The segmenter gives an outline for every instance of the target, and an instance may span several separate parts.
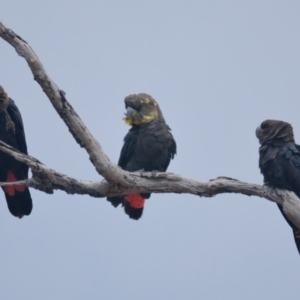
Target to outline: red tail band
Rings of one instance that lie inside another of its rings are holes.
[[[5,186],[3,187],[5,192],[10,196],[14,196],[16,191],[20,192],[24,192],[26,187],[24,185],[20,185],[16,184],[17,185]],[[13,171],[9,171],[7,175],[6,182],[14,182],[18,181],[18,180],[12,172]]]
[[[140,196],[142,195],[138,194],[133,194],[126,196],[125,199],[130,205],[130,207],[138,209],[140,209],[144,207],[145,199]]]

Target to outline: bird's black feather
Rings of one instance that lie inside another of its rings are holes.
[[[300,145],[295,144],[291,125],[282,121],[269,120],[262,122],[268,125],[267,127],[268,131],[263,128],[257,134],[261,144],[259,151],[259,166],[264,178],[264,183],[272,187],[293,191],[300,199]],[[300,230],[288,219],[280,205],[277,205],[285,219],[292,229],[295,242],[300,255]]]
[[[137,171],[141,170],[146,171],[158,171],[163,172],[167,170],[171,159],[173,159],[176,153],[176,143],[170,131],[170,127],[166,123],[162,115],[162,113],[156,101],[148,95],[144,94],[140,94],[136,95],[132,95],[125,98],[125,108],[132,107],[138,110],[136,121],[138,125],[133,123],[131,128],[124,138],[124,143],[122,147],[118,164],[123,169],[129,171]],[[125,211],[131,218],[136,219],[140,218],[143,212],[143,208],[136,209],[131,207],[124,199],[124,197],[110,197],[106,199],[111,202],[113,206],[117,206],[122,203],[125,209]],[[142,122],[144,116],[152,116],[153,118],[144,122]],[[150,193],[145,193],[140,195],[146,199],[150,197]]]
[[[13,147],[23,153],[27,154],[27,148],[23,123],[21,115],[14,101],[8,97],[3,88],[0,85],[0,91],[1,105],[7,100],[7,107],[0,110],[0,140]],[[20,218],[24,215],[30,215],[32,208],[32,199],[28,188],[23,186],[17,186],[17,188],[10,187],[10,194],[8,187],[2,187],[3,191],[4,191],[8,207],[13,216],[20,217]],[[0,181],[5,182],[10,180],[15,181],[24,180],[28,178],[28,166],[16,160],[11,156],[1,151],[0,152]],[[13,127],[6,126],[11,122],[13,123]]]

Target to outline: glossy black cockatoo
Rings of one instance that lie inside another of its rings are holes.
[[[170,161],[176,153],[176,143],[170,131],[170,127],[166,123],[164,117],[157,102],[149,95],[143,93],[130,95],[125,98],[125,104],[126,112],[125,123],[132,126],[125,137],[118,164],[123,169],[129,171],[136,171],[140,170],[147,171],[159,171],[163,172],[167,170]],[[145,200],[149,198],[151,194],[133,194],[122,197],[111,197],[107,198],[115,208],[121,203],[124,207],[125,213],[131,218],[137,220],[142,216]]]
[[[24,128],[21,115],[14,101],[9,98],[2,86],[0,86],[0,140],[13,147],[23,153],[27,154],[27,147],[25,137]],[[21,218],[25,215],[29,215],[32,210],[32,199],[28,188],[23,185],[12,185],[10,186],[3,186],[2,188],[4,192],[9,210],[13,216]],[[0,152],[0,182],[13,182],[28,179],[28,166],[16,160],[11,156],[1,151]]]
[[[259,167],[264,177],[264,183],[269,186],[276,188],[292,191],[300,198],[300,146],[295,143],[292,125],[286,122],[275,120],[265,120],[256,130],[256,135],[260,142],[259,155]],[[278,205],[279,208],[285,219],[292,229],[295,242],[300,255],[300,230],[288,219],[283,211],[282,206]]]

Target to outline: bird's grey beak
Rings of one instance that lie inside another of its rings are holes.
[[[136,111],[136,110],[130,107],[127,107],[127,109],[126,114],[127,118],[131,118],[135,115]]]
[[[255,134],[256,132],[256,138],[257,136],[258,140],[261,133],[262,130],[260,124],[256,129]]]

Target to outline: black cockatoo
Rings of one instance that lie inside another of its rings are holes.
[[[27,154],[27,147],[25,137],[24,128],[21,115],[14,101],[9,98],[2,86],[0,86],[0,140],[13,147],[23,153]],[[8,207],[12,215],[21,218],[25,215],[29,215],[32,210],[32,199],[28,188],[23,185],[2,186],[3,191],[4,191]],[[16,160],[11,156],[1,151],[0,152],[0,182],[13,182],[28,179],[28,166]]]
[[[176,152],[176,143],[170,131],[170,127],[167,125],[157,102],[149,95],[143,93],[130,95],[125,98],[125,104],[126,112],[125,123],[132,126],[124,139],[124,144],[122,148],[118,164],[123,169],[129,171],[136,171],[140,170],[149,171],[159,171],[163,172],[167,170],[171,159],[173,159]],[[142,216],[145,200],[149,198],[150,194],[134,194],[121,197],[111,197],[107,198],[115,208],[120,204],[124,205],[125,212],[131,218],[137,220]]]
[[[260,142],[259,155],[259,167],[264,177],[264,183],[272,187],[292,191],[300,198],[300,146],[295,143],[292,125],[286,122],[275,120],[265,120],[256,130],[256,135]],[[278,206],[285,219],[292,229],[295,241],[299,253],[300,255],[300,230],[288,219],[283,211],[282,207],[279,204]]]

